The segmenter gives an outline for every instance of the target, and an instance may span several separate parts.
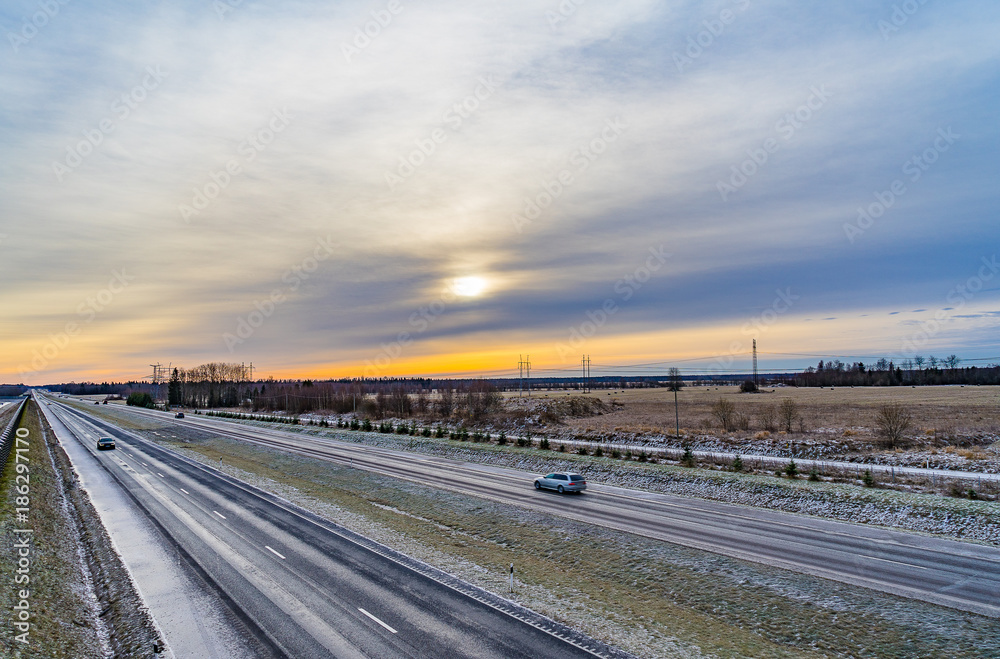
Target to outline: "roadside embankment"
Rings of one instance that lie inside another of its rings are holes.
[[[13,614],[13,633],[0,635],[0,655],[14,657],[71,657],[82,659],[109,657],[154,657],[162,644],[154,625],[86,493],[79,486],[77,476],[33,400],[29,401],[16,433],[16,442],[0,482],[0,574],[12,576],[0,586],[0,608]]]

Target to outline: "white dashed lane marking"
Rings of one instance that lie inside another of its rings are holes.
[[[364,609],[359,607],[358,610],[365,615],[374,621],[379,624],[390,632],[394,634],[398,633],[397,631],[387,624],[369,612]]]

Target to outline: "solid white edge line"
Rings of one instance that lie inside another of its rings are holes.
[[[225,519],[226,519],[226,517],[220,513],[214,510],[212,512],[220,517],[220,518]]]
[[[286,559],[286,557],[269,546],[265,545],[265,548],[280,558],[284,560]]]
[[[386,629],[390,632],[394,634],[398,633],[397,631],[387,624],[369,612],[362,608],[358,607],[359,611]]]

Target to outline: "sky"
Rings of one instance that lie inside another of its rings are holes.
[[[0,381],[34,384],[148,378],[153,363],[185,367],[211,362],[251,362],[260,376],[313,378],[446,374],[517,375],[519,361],[530,359],[533,375],[574,374],[589,354],[594,375],[678,366],[686,372],[747,371],[755,338],[762,370],[796,369],[833,356],[847,361],[957,354],[968,365],[998,361],[1000,161],[1000,4],[987,0],[806,3],[756,0],[680,1],[271,2],[230,0],[164,3],[14,0],[0,6],[0,323]]]

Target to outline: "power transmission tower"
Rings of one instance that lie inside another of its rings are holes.
[[[755,338],[753,341],[753,355],[752,359],[753,379],[754,386],[755,390],[759,387],[758,377],[758,368],[757,347],[757,343]]]
[[[524,386],[524,380],[527,379],[527,395],[530,399],[530,355],[528,355],[523,358],[519,355],[519,360],[518,364],[519,372],[519,397],[521,397]]]
[[[584,355],[582,359],[583,379],[583,393],[590,393],[590,355]]]
[[[155,398],[159,399],[159,385],[163,377],[163,368],[160,363],[150,365],[153,369],[151,381],[154,386],[155,394]]]

